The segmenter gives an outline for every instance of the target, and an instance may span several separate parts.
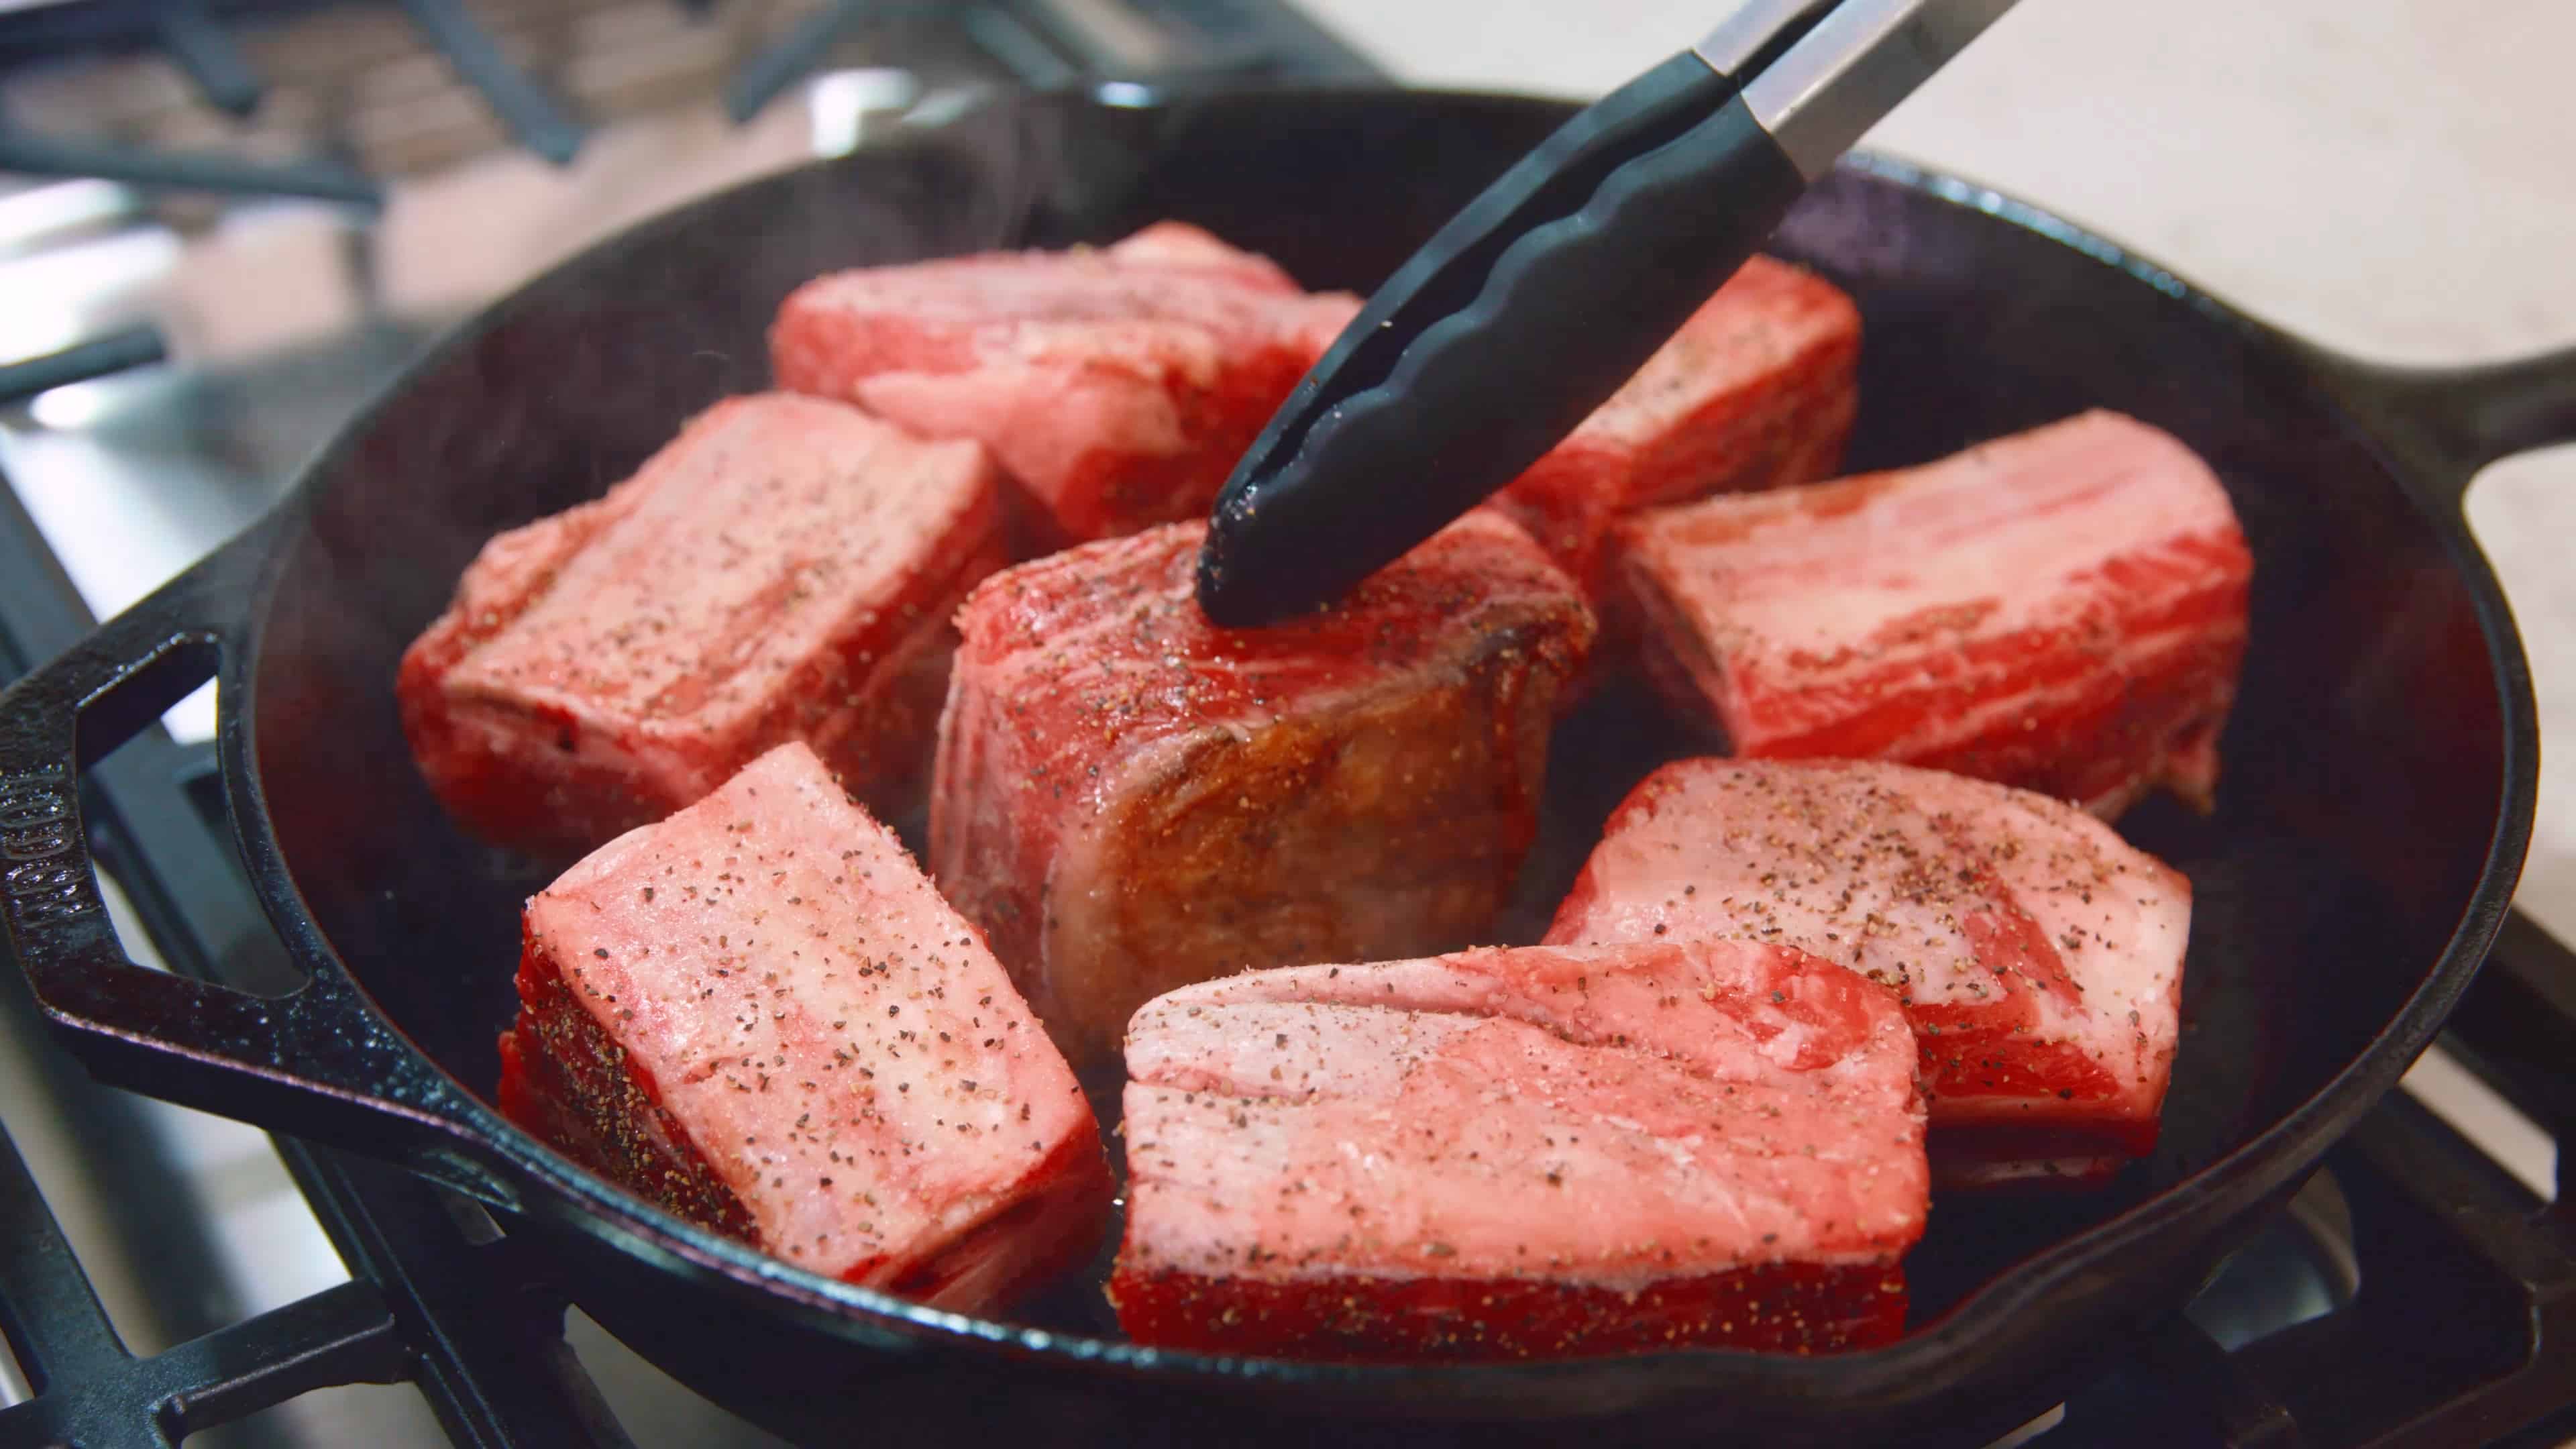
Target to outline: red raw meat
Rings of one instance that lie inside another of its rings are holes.
[[[941,731],[930,823],[932,873],[963,912],[982,926],[1049,1028],[1080,1065],[1111,1058],[1130,1013],[1159,991],[1233,970],[1313,961],[1414,955],[1472,944],[1491,928],[1532,838],[1557,696],[1588,650],[1594,623],[1578,592],[1521,531],[1488,510],[1477,510],[1384,570],[1331,610],[1260,631],[1219,631],[1197,609],[1192,580],[1205,524],[1177,524],[1022,564],[986,580],[958,615],[964,638]]]
[[[971,437],[987,444],[1039,507],[1033,533],[1048,543],[1100,538],[1206,514],[1231,468],[1287,394],[1356,312],[1359,299],[1344,294],[1306,295],[1272,264],[1182,224],[1162,223],[1107,249],[993,254],[842,272],[808,282],[783,302],[771,333],[773,369],[782,387],[851,400],[926,435]]]
[[[1169,220],[1151,224],[1105,249],[1108,255],[1124,265],[1146,265],[1211,269],[1237,281],[1262,290],[1289,295],[1303,295],[1294,279],[1269,258],[1237,249],[1200,227]]]
[[[516,1121],[646,1199],[814,1271],[966,1313],[996,1308],[1088,1257],[1106,1224],[1112,1184],[1096,1123],[1069,1070],[972,928],[942,901],[891,834],[850,801],[809,748],[794,742],[766,754],[709,797],[590,855],[526,906],[518,1022],[502,1039],[501,1108]]]
[[[404,726],[421,769],[450,812],[486,839],[539,852],[575,854],[701,798],[766,749],[791,738],[809,743],[869,805],[892,817],[919,805],[955,635],[948,618],[969,587],[1004,563],[997,470],[972,442],[927,443],[844,405],[782,393],[719,402],[607,497],[494,537],[464,574],[451,607],[406,651],[396,684]]]
[[[2074,800],[2110,819],[2158,783],[2205,810],[2217,788],[2219,736],[2234,698],[2246,640],[2252,560],[2224,488],[2203,462],[2171,435],[2116,413],[2098,411],[1974,448],[1932,465],[1775,492],[1722,498],[1638,516],[1614,531],[1623,588],[1643,622],[1647,668],[1675,706],[1720,728],[1740,757],[1885,759],[1946,769]]]
[[[1615,517],[1633,510],[1722,493],[1808,482],[1833,474],[1856,412],[1861,319],[1852,299],[1831,284],[1797,267],[1758,255],[1713,295],[1626,385],[1496,499],[1577,579],[1593,586],[1601,548]]]
[[[1484,950],[1435,959],[1250,973],[1174,991],[1139,1012],[1127,1037],[1128,1216],[1110,1293],[1128,1334],[1143,1343],[1200,1350],[1362,1359],[1520,1358],[1718,1345],[1807,1352],[1882,1344],[1901,1332],[1906,1304],[1900,1258],[1924,1230],[1929,1186],[1911,1036],[1891,997],[1845,970],[1795,950],[1737,940],[1596,948]]]
[[[2192,895],[2188,881],[2087,814],[2043,796],[1940,772],[1874,762],[1760,762],[1699,759],[1673,763],[1647,778],[1615,812],[1546,937],[1556,944],[1745,938],[1802,948],[1892,988],[1920,1035],[1921,1068],[1929,1087],[1934,1163],[1945,1184],[2100,1176],[2153,1148],[2174,1054]]]

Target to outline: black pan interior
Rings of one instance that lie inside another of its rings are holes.
[[[414,773],[391,703],[394,663],[489,534],[600,494],[714,398],[765,384],[764,324],[786,290],[824,269],[996,247],[1109,240],[1154,218],[1183,217],[1276,258],[1309,285],[1365,289],[1564,114],[1539,102],[1354,92],[1126,109],[1064,98],[985,113],[895,148],[780,175],[651,226],[526,291],[412,377],[327,455],[307,484],[262,626],[251,694],[258,784],[292,880],[335,949],[404,1032],[471,1089],[489,1089],[517,949],[516,907],[548,870],[483,849],[451,828]],[[2122,409],[2180,434],[2226,479],[2258,559],[2252,647],[2214,818],[2152,802],[2121,828],[2189,873],[2198,896],[2187,973],[2187,1026],[2160,1154],[2103,1193],[2057,1200],[1941,1203],[1914,1265],[1918,1320],[1930,1321],[2008,1263],[2163,1190],[2286,1116],[2385,1031],[2440,955],[2476,885],[2500,802],[2501,709],[2469,593],[2418,504],[2269,340],[2153,273],[2055,234],[1992,198],[1868,162],[1846,168],[1802,203],[1774,247],[1851,289],[1866,314],[1862,412],[1850,467],[1904,465],[2095,405]],[[1654,758],[1690,747],[1615,686],[1565,726],[1556,754],[1559,850],[1532,863],[1533,890],[1544,893],[1572,867],[1588,827]]]

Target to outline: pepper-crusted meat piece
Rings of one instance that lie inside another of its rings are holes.
[[[1032,534],[1049,543],[1099,538],[1205,514],[1233,465],[1286,395],[1356,312],[1360,301],[1346,294],[1305,295],[1273,264],[1179,223],[1161,223],[1107,249],[989,254],[846,271],[814,279],[784,300],[770,332],[773,368],[781,386],[853,401],[926,435],[976,438],[989,446],[1038,507]]]
[[[2171,435],[2117,413],[2094,411],[1916,468],[1755,495],[1723,497],[1627,519],[1613,533],[1623,588],[1643,622],[1647,668],[1676,708],[1717,726],[1741,757],[1883,759],[1942,768],[2075,800],[2109,819],[2158,783],[2206,809],[2217,785],[2217,741],[2233,702],[2246,641],[2252,560],[2224,487],[2200,459]]]
[[[1139,1011],[1128,1034],[1124,1137],[1129,1170],[1127,1230],[1109,1288],[1124,1327],[1138,1342],[1203,1350],[1340,1358],[1465,1359],[1561,1356],[1711,1345],[1814,1352],[1882,1343],[1901,1331],[1906,1306],[1900,1258],[1924,1230],[1929,1193],[1911,1035],[1890,997],[1847,971],[1792,949],[1735,940],[1594,948],[1482,950],[1433,959],[1248,973],[1178,990]]]
[[[1792,265],[1757,255],[1702,305],[1620,390],[1496,498],[1578,580],[1594,586],[1601,548],[1618,515],[1704,496],[1807,482],[1832,475],[1856,413],[1861,317],[1852,300],[1832,284]]]
[[[2191,906],[2190,882],[2089,815],[2047,797],[1941,772],[1872,762],[1765,762],[1689,759],[1653,773],[1616,809],[1545,939],[1556,944],[1743,938],[1797,947],[1857,971],[1894,992],[1919,1034],[1936,1169],[1945,1182],[2098,1177],[2153,1148],[2174,1055]]]
[[[502,1110],[582,1163],[651,1200],[805,1268],[964,1313],[996,1308],[1088,1257],[1105,1225],[1112,1185],[1096,1123],[1068,1068],[973,929],[943,902],[891,834],[848,799],[811,750],[794,742],[766,754],[701,802],[596,851],[527,904],[518,1021],[503,1038]]]
[[[1414,955],[1472,944],[1493,924],[1533,836],[1557,697],[1591,645],[1593,618],[1574,587],[1518,528],[1479,509],[1380,572],[1331,609],[1263,630],[1217,630],[1197,608],[1192,579],[1205,524],[1178,524],[1025,563],[987,579],[959,613],[963,642],[941,730],[930,822],[931,867],[944,892],[980,926],[1077,1065],[1112,1059],[1129,1014],[1157,992],[1228,971],[1313,961]]]
[[[807,742],[874,808],[895,817],[920,802],[955,635],[948,617],[970,586],[1004,563],[997,471],[973,442],[928,443],[838,402],[766,393],[717,403],[605,498],[496,536],[463,575],[452,605],[405,653],[396,685],[404,727],[421,770],[449,811],[487,840],[548,853],[575,854],[699,799],[766,750],[790,738]]]

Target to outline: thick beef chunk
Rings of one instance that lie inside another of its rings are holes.
[[[1906,1302],[1900,1260],[1925,1225],[1928,1180],[1910,1034],[1891,997],[1845,970],[1784,946],[1717,941],[1599,948],[1486,950],[1427,960],[1258,972],[1181,989],[1141,1010],[1127,1038],[1128,1217],[1110,1290],[1125,1329],[1140,1342],[1205,1350],[1345,1358],[1512,1359],[1715,1345],[1808,1352],[1883,1343],[1901,1330]]]
[[[705,800],[592,854],[527,905],[518,1020],[503,1039],[502,1109],[588,1167],[679,1214],[738,1237],[802,1267],[967,1313],[995,1308],[1088,1257],[1105,1225],[1112,1184],[1096,1123],[1070,1072],[973,928],[947,906],[887,831],[847,797],[812,751],[794,742],[766,754]]]
[[[1180,524],[1055,555],[994,575],[959,613],[965,641],[942,724],[931,820],[931,864],[942,889],[980,926],[1077,1063],[1111,1060],[1129,1014],[1159,991],[1229,971],[1302,962],[1413,955],[1473,944],[1490,928],[1532,839],[1557,697],[1589,647],[1594,623],[1578,592],[1519,529],[1481,509],[1382,571],[1335,608],[1272,628],[1233,632],[1212,627],[1194,603],[1193,572],[1205,525]]]
[[[1857,408],[1856,377],[1861,325],[1858,309],[1840,289],[1801,269],[1758,255],[1712,296],[1625,386],[1499,496],[1497,501],[1578,579],[1594,585],[1601,546],[1614,520],[1630,511],[1707,496],[1809,482],[1834,473]]]
[[[844,405],[781,393],[730,399],[701,414],[636,474],[599,500],[493,538],[465,573],[451,607],[406,652],[396,684],[405,730],[428,783],[459,820],[488,840],[550,854],[575,854],[700,799],[765,750],[790,739],[806,742],[877,811],[896,816],[920,801],[955,635],[948,618],[969,587],[1004,562],[997,472],[974,443],[928,443]]]
[[[1236,250],[1197,229],[1166,222],[1103,250],[999,253],[854,270],[817,278],[785,299],[770,334],[774,372],[783,387],[853,401],[929,436],[977,438],[989,447],[1029,495],[1032,551],[1206,514],[1227,474],[1290,390],[1357,311],[1359,299],[1343,294],[1307,296],[1268,260]]]
[[[1930,1101],[1934,1163],[1945,1182],[2096,1178],[2153,1147],[2173,1059],[2192,895],[2187,880],[2089,815],[2046,797],[1940,772],[1871,762],[1760,762],[1702,759],[1677,762],[1648,777],[1616,811],[1546,938],[1560,944],[1740,938],[1797,947],[1857,971],[1894,993],[1916,1028]]]
[[[2217,785],[2219,736],[2233,701],[2246,640],[2251,558],[2224,488],[2200,459],[2170,435],[2119,414],[2096,411],[1915,468],[1760,494],[1720,498],[1628,519],[1614,532],[1623,586],[1643,620],[1647,665],[1676,707],[1718,726],[1741,757],[1883,759],[1947,769],[2080,802],[2109,818],[2158,783],[2205,808]]]

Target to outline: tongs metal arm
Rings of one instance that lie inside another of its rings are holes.
[[[1816,13],[1796,22],[1795,40],[1742,84],[1746,102],[1756,121],[1810,182],[1819,179],[1874,125],[2012,7],[2016,0],[1849,0],[1823,7],[1795,7],[1773,0],[1748,10],[1801,8]],[[1717,70],[1738,44],[1730,21],[1694,49]]]

